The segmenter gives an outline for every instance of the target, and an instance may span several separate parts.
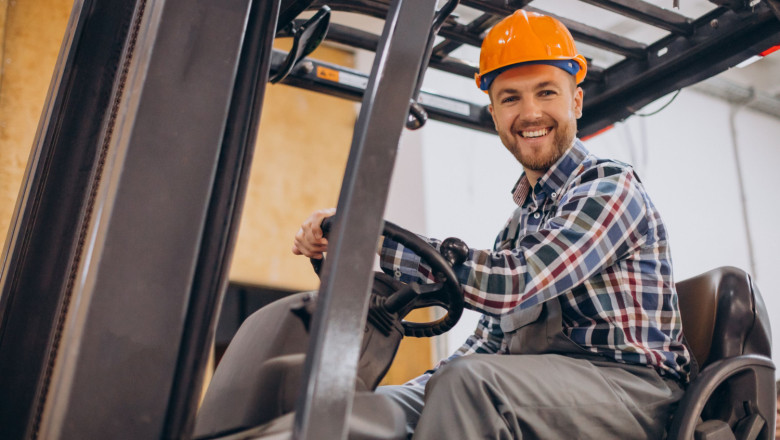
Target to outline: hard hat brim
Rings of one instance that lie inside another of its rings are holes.
[[[580,84],[585,78],[587,71],[587,63],[583,56],[578,54],[575,58],[569,59],[539,60],[529,61],[507,65],[482,74],[475,74],[475,79],[478,87],[482,90],[487,93],[494,79],[499,75],[507,70],[524,65],[539,64],[545,64],[554,66],[559,68],[574,76],[577,84]]]

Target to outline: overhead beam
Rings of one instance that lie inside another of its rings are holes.
[[[647,60],[626,60],[605,70],[602,83],[589,82],[583,85],[586,98],[586,106],[580,125],[583,135],[591,134],[615,122],[624,119],[652,101],[670,92],[709,78],[770,47],[780,44],[780,21],[763,1],[750,10],[735,12],[721,7],[697,20],[693,36],[671,36],[649,46]]]
[[[646,45],[618,35],[562,17],[528,6],[524,6],[525,11],[535,12],[558,18],[569,30],[575,39],[599,48],[633,58],[643,58]],[[510,6],[503,5],[499,2],[488,2],[477,0],[462,0],[461,4],[474,8],[481,11],[499,15],[501,17],[510,15],[517,9]],[[457,41],[464,41],[477,47],[481,46],[481,40],[479,36],[458,37],[458,32],[447,33],[446,25],[440,34]]]
[[[287,85],[315,91],[359,102],[363,97],[368,80],[368,75],[355,70],[309,58],[301,61],[296,67],[282,82]],[[431,119],[442,121],[490,133],[495,133],[492,121],[485,106],[475,104],[459,99],[432,93],[421,90],[419,101]],[[275,50],[272,59],[272,72],[281,65],[286,55],[283,51]],[[441,68],[436,63],[432,62],[431,67]]]
[[[588,3],[619,14],[632,19],[681,35],[691,35],[694,30],[693,21],[685,16],[643,0],[582,0],[583,2]]]

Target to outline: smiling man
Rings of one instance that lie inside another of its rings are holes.
[[[378,389],[405,408],[409,433],[417,439],[663,439],[670,414],[692,373],[690,354],[682,342],[682,326],[674,285],[669,247],[664,223],[631,166],[591,155],[575,135],[583,106],[583,90],[579,87],[588,69],[568,30],[556,19],[520,10],[494,26],[483,41],[477,85],[491,97],[489,109],[501,141],[525,169],[511,193],[517,207],[497,237],[492,250],[469,249],[467,261],[454,267],[463,287],[466,306],[483,313],[475,332],[451,357],[408,384]],[[389,239],[384,239],[380,260],[384,270],[405,282],[432,282],[431,270],[416,255]],[[318,211],[305,221],[295,239],[294,252],[315,258],[328,248],[318,224],[334,211]],[[427,239],[438,249],[439,240]]]
[[[523,166],[526,176],[532,186],[571,146],[576,134],[576,120],[582,115],[583,91],[575,83],[572,75],[560,68],[547,64],[529,64],[515,67],[503,72],[493,80],[490,90],[491,102],[489,109],[500,138],[505,146]]]

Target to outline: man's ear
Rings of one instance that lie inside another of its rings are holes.
[[[581,87],[577,87],[575,91],[574,102],[574,108],[576,119],[580,119],[582,117],[583,103],[584,92]]]
[[[498,127],[496,119],[496,115],[495,115],[492,102],[487,106],[489,113],[490,113],[493,120],[494,126],[497,132],[498,131]]]

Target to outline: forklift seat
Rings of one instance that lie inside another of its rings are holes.
[[[735,267],[721,267],[676,284],[685,337],[700,370],[689,385],[673,417],[668,439],[673,440],[732,440],[774,439],[775,410],[775,368],[771,360],[771,333],[768,314],[761,296],[750,275]]]
[[[280,299],[255,312],[245,320],[230,343],[214,373],[196,416],[193,438],[198,440],[252,438],[271,440],[292,440],[294,411],[303,374],[305,354],[309,338],[309,321],[314,305],[313,293],[303,292]],[[355,399],[347,424],[348,440],[399,440],[405,438],[405,419],[401,408],[386,396],[369,392],[367,386],[357,377]]]

